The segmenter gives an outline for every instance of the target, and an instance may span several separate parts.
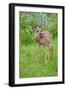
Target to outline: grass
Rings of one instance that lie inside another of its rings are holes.
[[[20,49],[19,53],[20,51],[19,58],[19,77],[21,78],[36,77],[42,77],[53,76],[57,76],[58,72],[58,63],[57,48],[57,40],[56,38],[53,42],[53,61],[50,57],[50,60],[48,64],[45,64],[45,57],[44,59],[45,55],[44,54],[45,48],[37,48],[39,47],[35,44],[36,45],[26,45],[28,46],[24,45],[20,45]],[[37,57],[37,49],[39,53],[38,52],[39,60]]]

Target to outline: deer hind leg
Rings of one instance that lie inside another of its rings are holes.
[[[53,60],[53,47],[52,45],[49,49],[49,51],[50,53],[49,52],[50,60]]]
[[[49,61],[49,49],[50,48],[46,47],[45,52],[45,63],[47,64]]]
[[[51,59],[53,60],[53,45],[51,48],[51,56],[52,58]]]

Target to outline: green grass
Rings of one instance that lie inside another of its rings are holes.
[[[19,77],[21,78],[36,77],[42,77],[53,76],[57,76],[58,72],[58,59],[57,52],[58,54],[57,47],[57,40],[56,38],[53,42],[53,61],[50,57],[49,63],[47,64],[45,64],[45,57],[44,59],[45,55],[44,56],[45,52],[44,54],[45,48],[38,48],[38,46],[36,44],[32,45],[26,45],[28,46],[24,45],[20,45],[19,58]],[[37,53],[37,49],[38,51],[38,56]],[[39,55],[39,60],[38,58]]]

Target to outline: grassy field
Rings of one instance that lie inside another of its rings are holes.
[[[19,58],[19,77],[21,78],[36,77],[42,77],[53,76],[57,76],[58,72],[58,58],[57,53],[58,55],[57,51],[58,53],[57,48],[58,50],[57,43],[57,37],[53,42],[53,61],[51,58],[48,64],[45,64],[45,61],[44,56],[45,58],[44,52],[44,48],[37,48],[39,47],[35,44],[36,45],[26,45],[28,46],[24,45],[20,45]],[[36,54],[37,49],[39,51],[38,56],[39,54],[39,60],[36,59],[38,59],[37,56],[37,52]]]

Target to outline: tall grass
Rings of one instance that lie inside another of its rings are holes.
[[[53,76],[57,76],[58,72],[58,52],[57,54],[58,50],[57,39],[58,38],[54,39],[53,44],[53,59],[50,58],[49,63],[47,64],[45,64],[45,52],[44,54],[45,48],[41,47],[39,48],[37,44],[22,45],[20,44],[19,50],[20,48],[19,53],[19,77],[21,78],[36,77],[42,77]],[[38,50],[38,54],[37,52]]]

